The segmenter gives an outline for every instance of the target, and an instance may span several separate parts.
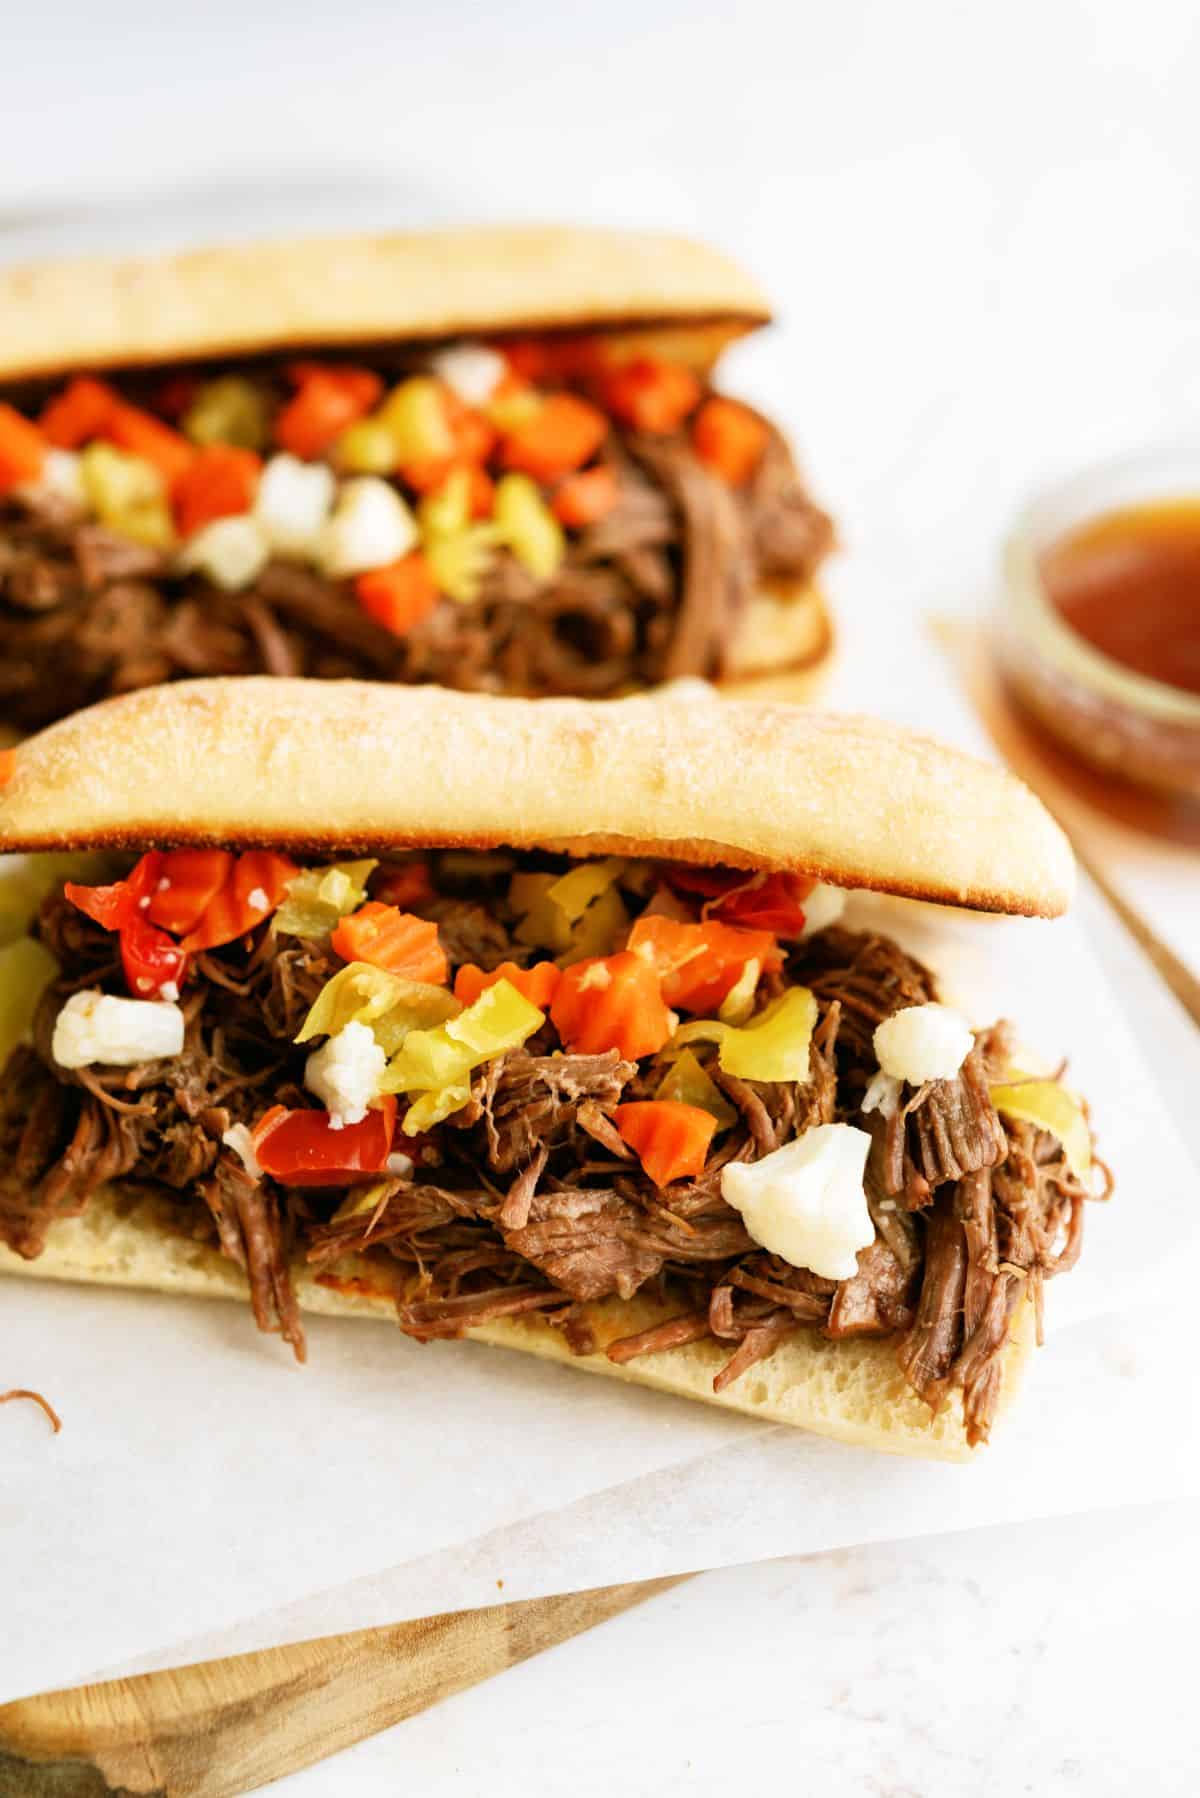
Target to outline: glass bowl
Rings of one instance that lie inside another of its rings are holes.
[[[1039,568],[1043,552],[1066,533],[1111,511],[1144,502],[1200,501],[1200,444],[1156,450],[1096,465],[1037,494],[1018,518],[1005,550],[1005,587],[996,622],[997,651],[1003,676],[1018,705],[1046,732],[1077,757],[1112,776],[1163,792],[1200,800],[1200,696],[1134,672],[1097,650],[1069,625],[1050,600]]]

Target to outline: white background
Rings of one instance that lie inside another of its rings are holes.
[[[1018,497],[1051,472],[1164,435],[1200,437],[1200,17],[1193,3],[1023,0],[989,8],[953,0],[824,0],[822,5],[526,4],[498,10],[454,0],[419,8],[351,0],[321,11],[219,0],[192,10],[128,0],[33,6],[10,0],[0,12],[0,253],[126,232],[96,202],[151,201],[185,233],[508,216],[665,225],[714,238],[747,259],[779,304],[781,327],[738,353],[734,376],[793,429],[847,548],[837,581],[849,681],[893,670],[894,710],[906,711],[902,641],[915,616],[933,607],[979,605],[993,577],[997,542]],[[299,1795],[527,1793],[534,1768],[547,1789],[716,1793],[748,1782],[890,1798],[1194,1792],[1200,1767],[1190,1670],[1199,1612],[1194,1507],[1181,1503],[1137,1513],[1034,1525],[711,1576],[288,1785]]]

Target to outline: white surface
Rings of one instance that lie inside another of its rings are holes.
[[[402,1790],[431,1798],[527,1798],[532,1789],[589,1798],[775,1792],[820,1793],[823,1798],[1120,1798],[1191,1798],[1197,1784],[1194,1672],[1195,1593],[1179,1552],[1197,1528],[1197,1506],[1179,1503],[842,1552],[708,1574],[272,1789],[292,1798],[391,1798]]]
[[[288,212],[293,223],[516,214],[664,223],[716,236],[749,259],[780,302],[781,328],[737,355],[742,386],[792,426],[842,526],[847,553],[837,580],[845,661],[898,711],[921,706],[905,682],[904,631],[919,610],[977,604],[992,582],[998,535],[1029,488],[1085,459],[1186,430],[1200,408],[1200,239],[1194,213],[1200,47],[1191,0],[1017,0],[1004,7],[743,4],[613,1],[602,9],[395,7],[355,0],[321,15],[222,0],[191,17],[125,0],[95,10],[78,1],[23,10],[0,62],[0,208],[78,207],[86,189],[191,189],[226,230]],[[534,1765],[573,1792],[719,1792],[779,1782],[877,1798],[1193,1792],[1198,1782],[1191,1651],[1199,1621],[1194,1508],[1178,1504],[1140,1513],[1047,1523],[711,1576],[277,1789],[296,1798],[527,1793]],[[1195,1085],[1178,1040],[1158,1073],[1180,1116],[1193,1116]],[[1131,1019],[1146,1048],[1162,1046],[1172,1014],[1148,999]],[[348,203],[337,171],[363,176]],[[1110,967],[1129,953],[1110,938]]]

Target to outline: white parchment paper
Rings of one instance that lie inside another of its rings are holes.
[[[1018,1410],[978,1465],[948,1467],[876,1456],[779,1429],[602,1491],[562,1508],[250,1620],[236,1629],[196,1638],[102,1671],[102,1676],[134,1673],[428,1615],[633,1579],[652,1578],[765,1559],[1200,1493],[1200,1388],[1176,1378],[1180,1360],[1193,1353],[1194,1319],[1179,1305],[1101,1319],[1058,1337],[1042,1352]]]
[[[512,1594],[626,1578],[655,1556],[691,1568],[928,1529],[1091,1503],[1102,1490],[1078,1479],[1078,1452],[1110,1437],[1116,1375],[1057,1348],[1035,1376],[1043,1398],[1011,1427],[1045,1434],[1033,1441],[1004,1433],[976,1470],[909,1465],[789,1434],[782,1443],[756,1423],[469,1344],[418,1347],[387,1324],[313,1320],[308,1369],[294,1367],[275,1339],[260,1337],[240,1306],[10,1280],[0,1289],[0,1362],[6,1384],[38,1386],[63,1410],[65,1430],[55,1439],[32,1407],[0,1410],[0,1573],[7,1617],[0,1648],[0,1697],[68,1682],[358,1581],[337,1609],[339,1629],[400,1601],[378,1570],[422,1562],[429,1578],[462,1565],[433,1608],[479,1600],[494,1567]],[[983,919],[864,896],[854,901],[854,917],[890,927],[942,969],[949,989],[984,1019],[1002,1002],[1046,1056],[1070,1052],[1073,1078],[1092,1100],[1102,1145],[1120,1180],[1120,1202],[1093,1209],[1083,1264],[1048,1294],[1053,1329],[1127,1305],[1159,1279],[1196,1229],[1195,1176],[1080,925]],[[659,1488],[640,1503],[645,1478],[693,1464],[699,1478],[671,1476],[671,1530],[657,1530]],[[1142,1474],[1172,1489],[1173,1471],[1149,1459]],[[499,1541],[498,1561],[462,1545]]]

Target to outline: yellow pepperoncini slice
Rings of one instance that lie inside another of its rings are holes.
[[[381,1079],[382,1092],[418,1094],[405,1117],[403,1127],[406,1134],[416,1134],[433,1126],[469,1102],[471,1075],[475,1068],[527,1040],[544,1023],[544,1014],[503,978],[482,993],[475,1003],[441,1026],[409,1033]]]
[[[566,540],[562,527],[544,500],[536,483],[528,475],[506,474],[497,485],[494,510],[495,523],[500,539],[512,552],[517,561],[539,580],[549,580],[561,565],[566,552]]]
[[[428,537],[423,544],[423,554],[440,592],[457,603],[467,605],[477,600],[492,560],[497,539],[495,529],[487,524],[472,525],[452,535]]]
[[[80,453],[80,473],[88,500],[102,522],[119,533],[153,548],[170,549],[177,539],[161,475],[150,461],[104,442],[92,442]]]
[[[691,1049],[685,1049],[673,1062],[655,1092],[655,1099],[691,1105],[707,1112],[717,1120],[718,1129],[725,1130],[737,1121],[737,1111],[722,1093]]]
[[[572,943],[570,923],[564,911],[549,896],[559,877],[549,873],[518,873],[513,875],[509,888],[509,905],[518,919],[514,934],[517,941],[528,946],[546,949],[558,953],[567,951]]]
[[[756,957],[746,961],[741,973],[719,1008],[719,1020],[725,1023],[738,1026],[745,1024],[752,1015],[758,984],[762,971],[762,960]]]
[[[205,382],[199,389],[181,421],[183,431],[190,440],[201,445],[225,444],[256,451],[264,450],[269,440],[269,409],[266,397],[257,383],[243,376],[227,375]]]
[[[367,881],[378,864],[373,858],[302,870],[288,881],[283,899],[272,918],[272,927],[276,932],[302,937],[318,937],[330,933],[342,917],[356,911],[365,901]]]
[[[440,486],[424,496],[417,508],[418,521],[423,539],[457,535],[466,529],[471,521],[471,477],[466,467],[452,470]]]
[[[451,457],[455,448],[441,386],[433,377],[416,376],[401,382],[385,399],[375,415],[392,436],[398,463],[423,462]]]
[[[810,1077],[810,1045],[818,1014],[816,999],[809,989],[795,986],[742,1027],[715,1020],[698,1020],[679,1029],[672,1038],[672,1047],[705,1040],[717,1042],[720,1068],[736,1077],[767,1082],[792,1081],[806,1083]]]
[[[617,887],[611,884],[591,902],[581,918],[570,927],[570,946],[555,958],[559,967],[566,968],[581,960],[597,957],[605,957],[613,953],[628,931],[630,918]]]
[[[369,1026],[386,1055],[396,1055],[411,1032],[424,1032],[457,1016],[462,1008],[445,987],[409,980],[363,962],[351,962],[326,983],[309,1012],[295,1041],[300,1044],[320,1035],[335,1035],[353,1021]]]
[[[397,468],[399,459],[394,435],[382,419],[374,417],[357,420],[346,428],[335,441],[333,457],[339,468],[348,473],[387,476]]]
[[[990,1086],[990,1096],[996,1109],[1010,1117],[1031,1123],[1047,1131],[1060,1141],[1070,1170],[1081,1180],[1088,1175],[1092,1162],[1091,1137],[1081,1100],[1059,1082],[1028,1077],[1015,1070],[1010,1070],[1010,1080]]]
[[[602,860],[579,863],[555,880],[547,890],[547,895],[561,910],[570,924],[576,923],[597,898],[610,889],[620,877],[625,867],[624,858],[610,857]]]

